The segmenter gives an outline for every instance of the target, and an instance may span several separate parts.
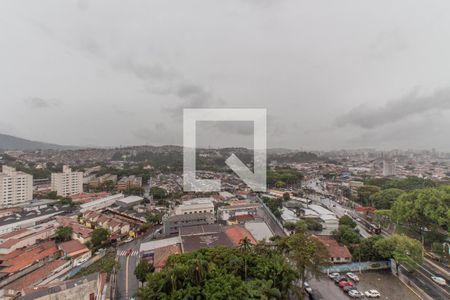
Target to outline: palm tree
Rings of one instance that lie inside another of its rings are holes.
[[[253,245],[249,238],[248,237],[244,237],[240,242],[239,244],[239,248],[243,254],[244,256],[244,268],[245,280],[247,280],[247,255],[252,251]]]

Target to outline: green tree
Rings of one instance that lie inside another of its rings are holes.
[[[166,190],[162,188],[156,186],[152,186],[150,190],[150,194],[153,195],[154,199],[163,199],[167,198],[168,194]]]
[[[248,273],[248,279],[245,281],[244,253],[241,249],[224,247],[206,248],[192,252],[174,256],[170,256],[165,267],[159,272],[147,274],[147,284],[140,289],[138,295],[142,299],[266,299],[288,299],[288,293],[291,288],[292,283],[296,278],[295,272],[289,265],[284,257],[278,254],[267,244],[253,247],[251,255],[247,255]]]
[[[370,202],[370,197],[374,194],[380,191],[380,188],[376,186],[368,185],[364,185],[366,186],[362,186],[357,189],[357,202],[365,206],[368,206]]]
[[[380,240],[375,243],[375,248],[382,257],[387,258],[392,258],[396,262],[397,268],[397,273],[400,265],[406,265],[414,269],[418,263],[422,262],[423,256],[423,249],[420,242],[416,240],[403,235],[394,234],[394,235],[388,237]]]
[[[303,287],[308,276],[313,276],[317,278],[321,274],[320,267],[329,263],[329,255],[327,250],[323,244],[313,236],[308,234],[305,232],[299,232],[290,236],[287,241],[289,259],[293,262],[300,277],[301,286]],[[299,298],[304,299],[304,290],[302,287],[299,291]]]
[[[262,200],[274,215],[275,217],[280,218],[281,216],[282,200],[278,198],[275,198],[263,197]]]
[[[108,230],[105,229],[100,227],[93,230],[91,238],[91,242],[94,248],[98,248],[102,246],[108,239],[110,235]]]
[[[155,270],[154,266],[150,264],[145,260],[141,260],[136,267],[134,273],[137,279],[143,284],[146,282],[147,275],[154,272]]]
[[[147,223],[152,224],[160,224],[162,221],[162,217],[161,213],[157,212],[154,212],[147,214],[146,219]]]
[[[60,242],[62,242],[70,240],[72,235],[73,231],[72,227],[68,226],[61,226],[57,228],[56,233],[56,239]]]
[[[338,242],[347,246],[350,246],[359,243],[361,239],[359,233],[357,229],[354,229],[347,225],[340,225],[338,229],[333,232],[334,237],[335,237]]]
[[[323,226],[321,222],[316,219],[305,219],[305,222],[308,230],[313,231],[321,231],[323,228]]]
[[[344,225],[350,227],[352,229],[356,228],[357,224],[350,216],[346,215],[343,215],[339,220],[339,226]]]
[[[384,257],[380,255],[376,248],[375,249],[375,244],[379,241],[383,239],[384,238],[378,235],[375,235],[368,238],[361,240],[361,241],[357,247],[353,248],[353,250],[352,255],[354,260],[365,261],[376,261],[384,259]]]
[[[388,189],[382,190],[370,196],[370,201],[371,205],[377,209],[390,209],[393,204],[398,197],[404,193],[404,191],[399,189],[393,188]]]
[[[449,216],[450,206],[450,187],[444,187],[440,188],[435,188],[416,190],[403,194],[397,199],[392,207],[391,214],[392,219],[398,223],[402,224],[406,224],[422,236],[423,236],[423,232],[426,228],[430,229],[437,226],[450,226],[450,220]]]
[[[289,231],[294,231],[296,226],[296,223],[292,222],[286,222],[283,224],[284,228],[285,228]]]
[[[286,193],[283,193],[283,200],[286,201],[290,200],[290,194],[288,192],[284,192]]]

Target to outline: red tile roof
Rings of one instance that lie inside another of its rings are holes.
[[[229,220],[232,221],[236,220],[237,221],[242,222],[252,220],[256,219],[255,218],[253,215],[247,214],[243,214],[245,215],[238,215],[230,218]]]
[[[226,227],[224,231],[233,244],[235,246],[239,246],[241,240],[247,237],[253,245],[257,243],[255,239],[249,231],[245,228],[241,226],[237,225],[233,226],[230,226]]]
[[[8,239],[17,235],[25,232],[29,230],[25,228],[24,228],[14,231],[1,235],[0,234],[0,239]]]
[[[58,247],[65,253],[70,256],[79,254],[88,252],[89,250],[85,245],[80,242],[76,240],[72,240],[59,244],[59,246]]]
[[[47,277],[52,274],[52,272],[68,262],[69,261],[63,260],[55,260],[48,263],[34,271],[26,275],[6,286],[7,289],[21,290],[21,289],[32,286],[33,284],[38,283],[43,280]]]
[[[337,241],[327,236],[315,236],[318,240],[324,244],[329,252],[330,258],[352,258],[352,256],[350,252],[346,246],[343,246],[339,245]]]
[[[176,254],[180,254],[181,252],[181,248],[179,244],[174,244],[176,245],[171,245],[164,247],[158,248],[154,250],[154,260],[153,264],[156,269],[158,269],[162,268],[166,265],[168,257],[171,255]]]
[[[40,261],[48,257],[52,256],[58,252],[58,250],[54,242],[45,242],[47,243],[42,243],[30,248],[26,248],[24,252],[19,255],[3,261],[1,265],[6,268],[0,269],[0,273],[14,273],[23,269],[28,266],[29,266],[38,261]]]

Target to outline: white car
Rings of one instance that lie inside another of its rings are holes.
[[[371,298],[377,298],[381,296],[381,294],[376,290],[369,290],[364,293],[366,297]]]
[[[362,298],[364,295],[360,292],[357,290],[350,290],[348,293],[349,296],[353,298]]]
[[[313,291],[309,284],[306,282],[304,282],[304,287],[305,291],[309,294],[311,294]]]
[[[347,277],[348,277],[354,281],[357,282],[359,281],[359,277],[355,274],[351,272],[347,272],[349,273],[346,273]]]
[[[331,273],[327,276],[331,279],[333,279],[341,275],[338,273]]]
[[[435,276],[431,276],[431,279],[436,283],[442,286],[445,286],[447,284],[445,279],[441,277]]]

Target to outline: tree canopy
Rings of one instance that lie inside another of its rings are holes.
[[[417,189],[430,188],[438,186],[433,180],[420,178],[418,177],[410,176],[410,177],[399,179],[378,178],[370,179],[366,182],[369,185],[374,185],[379,187],[382,189],[392,189],[390,188],[400,189],[406,191],[411,191]]]
[[[148,263],[146,260],[141,260],[136,267],[134,273],[137,279],[142,283],[144,283],[146,280],[148,274],[153,273],[155,269],[153,265]]]
[[[396,188],[392,188],[388,189],[382,190],[370,196],[370,204],[377,209],[390,209],[391,207],[398,197],[404,193],[404,191]]]
[[[415,268],[417,264],[421,262],[423,258],[423,251],[422,246],[420,242],[416,240],[403,235],[394,234],[394,235],[388,237],[375,242],[375,248],[382,257],[387,258],[392,258],[397,263],[397,270],[400,265],[406,265],[410,267]]]
[[[378,186],[369,185],[365,185],[360,187],[357,189],[357,196],[356,201],[361,204],[367,206],[369,205],[370,201],[369,201],[371,196],[381,190]]]
[[[343,215],[339,220],[339,226],[344,225],[348,226],[353,229],[357,226],[356,222],[349,216],[347,215]]]
[[[444,186],[446,187],[422,189],[402,194],[395,202],[392,207],[391,216],[393,220],[399,223],[406,224],[417,232],[422,233],[425,228],[430,229],[435,226],[445,226],[448,230],[450,223],[450,186]]]
[[[61,226],[57,228],[56,233],[56,239],[61,242],[67,241],[70,240],[72,235],[73,231],[72,227],[68,226]]]
[[[97,228],[93,230],[91,238],[91,242],[93,246],[93,247],[97,248],[102,246],[108,239],[110,234],[109,235],[109,231],[103,228]]]
[[[139,298],[144,299],[287,299],[292,282],[296,279],[296,274],[284,257],[265,244],[252,247],[229,248],[225,247],[206,248],[193,252],[170,256],[165,267],[159,272],[147,274],[147,284],[139,290]],[[247,269],[247,281],[245,279]]]

